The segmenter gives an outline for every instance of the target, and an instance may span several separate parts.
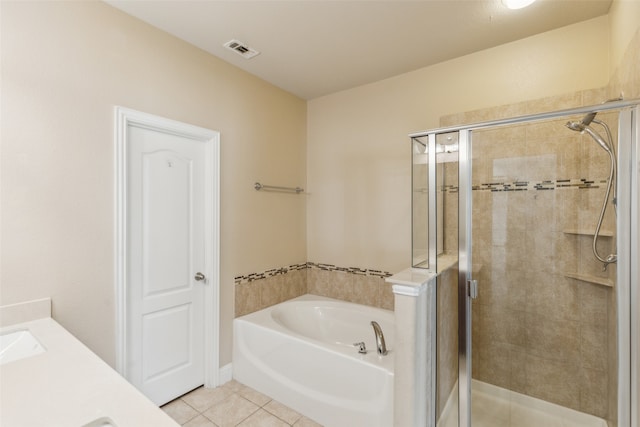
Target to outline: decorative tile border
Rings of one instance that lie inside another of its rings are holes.
[[[329,271],[339,271],[352,274],[364,276],[375,276],[384,278],[389,277],[393,274],[391,273],[379,270],[369,269],[365,269],[354,267],[341,267],[330,264],[307,262],[308,268]]]
[[[565,188],[594,189],[600,188],[600,184],[606,185],[608,179],[600,180],[590,180],[583,178],[581,179],[568,179],[548,180],[533,182],[528,181],[494,182],[484,183],[472,186],[472,191],[490,191],[495,192],[541,190],[552,190]],[[440,189],[444,193],[458,193],[459,189],[458,185],[445,185]]]
[[[261,273],[252,273],[247,275],[234,277],[235,284],[248,283],[258,280],[274,276],[285,274],[291,271],[310,269],[315,269],[329,271],[338,271],[356,275],[367,276],[373,276],[385,278],[389,277],[393,274],[385,271],[370,269],[365,269],[354,267],[341,267],[330,264],[307,262],[308,263],[294,264],[287,267],[267,270]]]
[[[307,262],[286,267],[268,270],[264,272],[235,277],[234,293],[235,297],[235,317],[242,316],[308,293],[351,302],[390,310],[394,310],[394,296],[390,284],[385,282],[385,278],[391,276],[391,273],[379,270],[350,267],[342,267],[331,264]]]
[[[447,193],[458,193],[459,189],[460,188],[456,185],[443,185],[441,189],[442,192]]]
[[[303,270],[309,268],[307,263],[303,263],[301,264],[295,264],[285,267],[274,269],[267,270],[261,273],[252,273],[247,275],[234,277],[234,284],[247,283],[262,279],[265,279],[269,277],[285,274],[291,271]]]
[[[471,186],[473,191],[481,191],[502,192],[507,191],[552,190],[565,188],[594,189],[600,188],[600,184],[606,184],[608,180],[590,180],[582,178],[583,179],[572,179],[546,180],[534,182],[528,181],[494,182]],[[446,191],[457,192],[457,187],[449,186],[452,190],[444,189]]]

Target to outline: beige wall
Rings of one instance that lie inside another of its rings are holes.
[[[607,16],[598,18],[511,43],[385,80],[309,101],[308,106],[307,186],[310,192],[307,209],[307,249],[309,261],[377,269],[394,272],[405,268],[410,261],[410,150],[407,133],[437,126],[442,115],[567,93],[607,85],[608,77],[608,61],[593,61],[594,57],[608,58],[609,41]],[[586,45],[591,55],[583,54]]]
[[[626,99],[640,98],[640,2],[623,0],[614,2],[609,16],[611,29],[611,50],[612,54],[611,67],[612,73],[608,88],[610,98],[617,97],[622,93]]]
[[[234,275],[305,262],[305,197],[255,192],[252,184],[258,180],[266,184],[305,186],[306,103],[206,53],[100,2],[2,2],[2,176],[2,243],[0,305],[49,296],[53,299],[53,317],[105,360],[114,365],[114,172],[113,105],[118,105],[221,131],[221,365],[230,362]]]
[[[614,0],[609,12],[610,32],[610,39],[611,43],[610,52],[610,72],[614,73],[623,60],[624,56],[627,52],[631,42],[640,27],[640,1],[634,0]]]

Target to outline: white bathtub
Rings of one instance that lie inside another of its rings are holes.
[[[312,295],[305,295],[234,320],[233,376],[237,380],[275,399],[321,424],[330,427],[350,426],[388,427],[393,425],[393,397],[394,313],[390,311]],[[370,323],[373,319],[379,323],[383,331],[389,353],[385,356],[377,355],[374,332]],[[352,343],[365,341],[368,354],[360,354]]]

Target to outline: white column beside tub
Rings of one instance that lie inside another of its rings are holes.
[[[435,406],[436,330],[436,274],[427,270],[409,268],[386,279],[392,285],[395,296],[395,336],[394,427],[402,427],[433,426]]]

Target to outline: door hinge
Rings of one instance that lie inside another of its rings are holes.
[[[472,299],[476,299],[478,296],[478,287],[477,280],[469,280],[467,281],[468,287],[468,296]]]

